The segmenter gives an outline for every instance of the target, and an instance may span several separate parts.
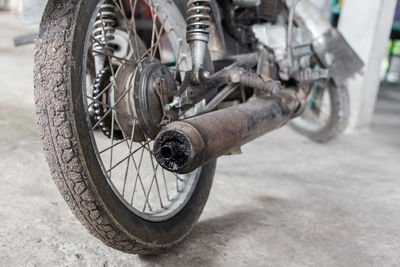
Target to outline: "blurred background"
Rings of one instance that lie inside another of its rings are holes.
[[[363,73],[350,80],[351,118],[345,135],[328,144],[316,144],[286,127],[267,135],[244,147],[242,155],[225,157],[220,160],[211,196],[198,225],[184,242],[163,255],[155,257],[141,257],[123,254],[108,248],[90,236],[70,212],[52,181],[42,150],[36,127],[33,92],[33,41],[38,31],[39,15],[46,5],[44,0],[0,0],[0,135],[0,223],[0,265],[5,266],[100,266],[186,266],[190,264],[223,266],[400,266],[400,150],[400,6],[397,0],[313,0],[334,26],[338,28],[365,63]]]

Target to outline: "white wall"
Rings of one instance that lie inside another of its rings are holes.
[[[350,118],[349,131],[361,130],[366,129],[370,126],[380,84],[381,65],[386,53],[386,49],[392,26],[397,0],[345,0],[340,19],[338,28],[353,48],[360,56],[364,62],[365,66],[363,75],[359,75],[349,83],[350,100],[351,114]]]

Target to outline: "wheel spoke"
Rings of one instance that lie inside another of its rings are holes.
[[[117,147],[119,145],[123,143],[127,140],[129,139],[124,139],[115,144],[111,147],[109,147],[105,149],[104,149],[98,153],[100,154],[100,155],[109,150],[113,147]]]
[[[106,52],[104,53],[97,51],[94,50],[89,48],[89,51],[96,52],[94,53],[102,54],[108,57],[110,57],[112,52],[113,51],[98,40],[92,35],[91,36],[90,35],[91,39],[91,40],[95,42],[103,48]]]
[[[110,165],[110,169],[109,176],[111,181],[112,177],[112,174],[111,169],[113,164],[113,160],[114,140],[114,134],[115,118],[115,113],[116,112],[112,111],[112,115],[111,132],[111,146]]]
[[[93,129],[95,129],[108,115],[111,111],[115,109],[115,108],[122,100],[128,93],[132,88],[132,86],[130,86],[121,96],[111,108],[110,106],[110,108],[103,116],[92,128]]]
[[[133,205],[133,201],[137,185],[137,181],[139,180],[145,197],[146,197],[146,191],[144,187],[144,185],[141,179],[140,173],[140,169],[143,158],[144,150],[144,148],[141,148],[142,152],[141,153],[139,167],[137,165],[133,155],[132,154],[128,160],[127,167],[124,179],[123,192],[123,197],[125,194],[126,185],[129,169],[128,171],[130,159],[132,159],[133,162],[136,170],[136,174],[135,183],[132,195],[130,204]],[[128,148],[129,146],[130,152],[128,153],[131,153],[133,146],[134,128],[133,128],[130,145],[127,142]],[[152,208],[149,202],[148,204],[148,208],[149,206],[150,211],[152,211]]]
[[[144,149],[142,149],[142,150],[139,162],[139,168],[137,168],[137,171],[134,184],[133,192],[131,198],[131,205],[133,204],[134,194],[135,196],[137,184],[140,171],[140,167],[142,162],[144,153]],[[144,190],[145,196],[146,198],[146,193]]]
[[[143,211],[144,213],[145,211],[146,206],[149,202],[149,198],[150,192],[154,183],[155,177],[156,177],[156,173],[158,168],[158,165],[157,165],[152,178],[149,190],[147,192],[146,200],[144,204]]]
[[[148,151],[150,154],[154,156],[154,155],[153,151],[149,148],[148,147],[144,147],[144,149]]]
[[[137,0],[134,1],[133,6],[130,2],[131,8],[131,20],[128,19],[122,0],[119,0],[118,4],[116,0],[113,0],[114,3],[118,8],[122,16],[128,31],[128,36],[132,36],[132,33],[135,38],[135,47],[132,43],[132,42],[131,38],[128,38],[128,42],[130,46],[131,49],[136,53],[136,57],[137,61],[136,64],[141,64],[139,59],[141,58],[140,53],[139,46],[139,42],[137,36],[136,26],[135,19],[135,13],[137,2]]]
[[[108,170],[107,169],[107,173],[108,173],[117,167],[125,161],[130,157],[140,150],[141,149],[147,144],[151,142],[150,141],[146,142],[146,143],[135,150],[123,159],[113,166]]]
[[[153,61],[157,52],[157,47],[159,51],[161,51],[160,44],[162,34],[164,30],[165,22],[167,20],[168,16],[166,16],[160,26],[160,30],[157,30],[157,14],[156,16],[158,6],[155,6],[153,11],[153,8],[152,11],[152,23],[153,27],[152,32],[152,40],[151,47],[154,47],[152,53],[151,51],[150,55]],[[154,40],[155,39],[158,41],[154,42]]]
[[[126,113],[116,109],[116,108],[109,105],[101,101],[97,100],[96,99],[89,96],[86,97],[94,102],[101,104],[103,107],[114,110],[116,113],[124,117],[133,121],[134,120],[136,120],[136,118]]]
[[[131,201],[131,205],[132,205],[136,189],[138,178],[145,196],[146,198],[146,193],[140,174],[140,170],[143,158],[144,150],[145,146],[144,148],[143,146],[142,151],[140,158],[139,167],[136,163],[134,156],[132,154],[131,157],[128,159],[127,169],[128,167],[129,169],[129,163],[131,158],[133,160],[134,166],[136,170],[136,174],[135,183],[132,195]],[[132,131],[130,144],[126,141],[128,147],[130,151],[129,153],[131,153],[133,147],[133,143],[134,131],[135,127],[133,127]],[[126,172],[124,180],[124,185],[123,192],[125,192],[126,183],[128,174],[128,169],[126,171]],[[148,202],[149,209],[152,210],[151,206]]]
[[[112,87],[112,83],[110,83],[105,87],[106,88],[102,90],[97,97],[94,97],[94,98],[88,95],[86,96],[89,98],[93,101],[88,107],[89,108],[95,103],[93,102],[97,102],[96,101],[101,103],[103,103],[97,100],[107,91]]]
[[[131,6],[131,24],[134,32],[135,42],[137,54],[137,60],[140,68],[142,71],[142,64],[141,60],[142,56],[140,54],[139,43],[139,39],[138,39],[136,23],[135,12],[138,1],[136,0],[134,0],[134,4],[132,5]]]
[[[177,176],[176,177],[176,186],[177,192],[180,192],[179,185],[179,180]]]
[[[168,190],[166,181],[165,172],[163,168],[162,171],[162,172],[164,184],[165,189],[168,201],[171,201]]]
[[[163,201],[162,203],[162,198],[160,192],[159,185],[157,177],[157,170],[159,166],[158,162],[156,167],[153,160],[153,156],[152,153],[149,153],[150,158],[152,167],[154,172],[155,172],[155,181],[158,194],[160,202],[161,209],[162,208],[164,208]],[[147,146],[147,147],[149,151],[151,150],[148,144]]]
[[[105,56],[116,59],[117,60],[121,62],[122,63],[128,62],[136,65],[138,63],[129,59],[122,58],[109,53],[105,53],[98,51],[90,49],[89,50],[90,52]],[[96,40],[97,42],[99,41],[97,40]]]
[[[121,7],[122,5],[120,0],[120,4],[117,5],[120,11],[123,16],[125,23],[128,29],[128,35],[133,34],[135,38],[136,48],[137,60],[136,64],[140,64],[141,68],[141,60],[146,56],[150,56],[153,60],[157,51],[157,47],[159,48],[162,33],[164,29],[164,21],[161,25],[160,31],[158,32],[156,23],[157,21],[157,16],[155,11],[154,13],[155,8],[151,5],[149,6],[151,14],[152,20],[152,32],[151,36],[152,36],[150,48],[149,48],[142,54],[140,53],[139,44],[139,40],[137,32],[136,24],[136,20],[134,15],[135,9],[136,11],[137,0],[135,0],[133,5],[131,5],[131,15],[132,13],[130,23],[126,15],[126,13]],[[131,47],[133,46],[130,40]],[[116,0],[113,0],[115,4]],[[157,38],[157,41],[154,40]]]
[[[107,51],[107,56],[108,62],[112,75],[111,77],[115,77],[114,69],[112,63],[111,57],[108,52],[110,52],[110,46],[109,46],[107,38],[105,37],[104,39],[105,45],[102,46],[103,47],[105,46],[105,51]],[[104,34],[105,33],[106,33],[105,27],[105,23],[103,19],[103,16],[100,10],[100,14],[101,26]],[[97,38],[96,41],[98,41]]]
[[[155,46],[154,45],[155,38],[156,26],[157,28],[156,23],[156,17],[153,6],[151,4],[150,9],[152,20],[152,26],[151,43],[151,47]],[[150,51],[150,55],[152,58],[152,52],[154,51]]]
[[[133,202],[136,191],[137,184],[138,180],[140,183],[145,197],[147,197],[146,190],[145,190],[143,182],[140,176],[140,171],[143,159],[144,152],[144,148],[142,148],[142,150],[139,162],[139,166],[137,168],[137,173],[135,179],[133,192],[131,198],[131,205],[133,205]]]
[[[158,33],[156,30],[156,35],[157,39],[156,43],[154,45],[154,49],[151,57],[153,61],[156,55],[157,51],[158,48],[158,51],[161,51],[160,45],[162,32],[164,31],[164,24],[163,22],[160,28],[160,30]]]
[[[181,178],[177,175],[175,175],[176,179],[182,182],[186,181],[185,180]]]
[[[124,180],[122,196],[123,195],[124,197],[125,193],[126,183],[129,171],[130,159],[129,157],[128,159],[127,166],[126,168]],[[128,144],[129,150],[129,154],[132,153],[133,144],[133,140],[135,131],[135,127],[136,121],[134,121],[131,133],[130,142],[130,147]],[[126,138],[124,141],[127,140]]]
[[[180,57],[181,51],[182,40],[178,41],[180,42],[177,55],[174,69],[174,80],[178,79],[177,78],[177,75],[179,71],[179,66],[181,59]]]

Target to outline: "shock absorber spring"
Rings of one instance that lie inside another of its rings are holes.
[[[211,21],[211,15],[210,0],[187,0],[187,41],[190,47],[192,60],[191,82],[195,84],[201,84],[203,75],[202,71],[203,71],[206,52],[207,46],[209,40]]]
[[[187,41],[189,42],[197,40],[202,41],[207,43],[209,39],[211,19],[210,12],[211,14],[210,0],[188,0],[187,5]]]
[[[106,46],[112,53],[113,49],[112,46],[109,46],[109,43],[115,39],[114,35],[115,27],[117,23],[116,8],[112,1],[113,0],[106,0],[101,7],[94,23],[93,37],[98,41],[93,42],[92,50],[97,51],[104,51]]]

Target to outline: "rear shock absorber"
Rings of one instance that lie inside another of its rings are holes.
[[[209,29],[211,25],[211,15],[210,0],[187,0],[187,34],[186,38],[191,50],[192,62],[192,69],[191,82],[196,84],[200,84],[202,80],[202,72],[204,67],[204,63],[208,41],[209,41],[210,30]]]
[[[103,55],[106,54],[113,53],[114,49],[111,43],[115,38],[114,34],[115,32],[115,27],[117,23],[116,7],[111,0],[106,0],[101,7],[94,23],[93,37],[97,41],[93,41],[92,49],[94,58],[95,58],[96,70],[102,70],[105,66],[104,64],[107,58]]]

